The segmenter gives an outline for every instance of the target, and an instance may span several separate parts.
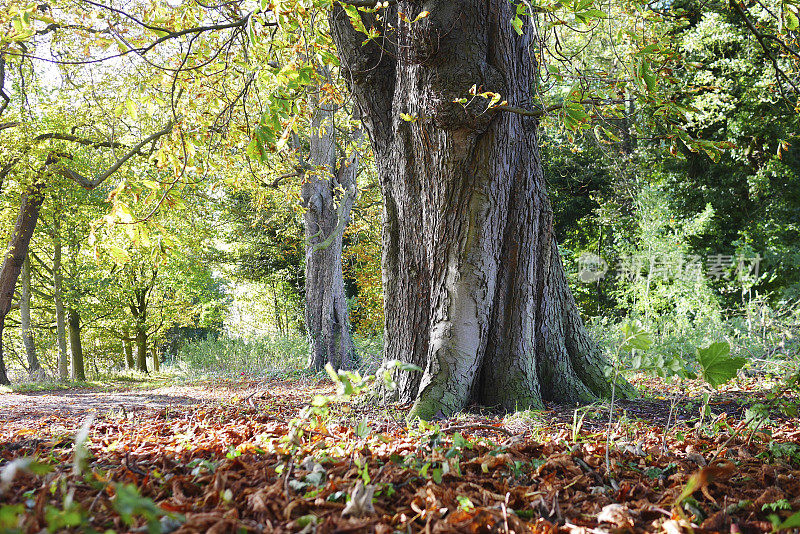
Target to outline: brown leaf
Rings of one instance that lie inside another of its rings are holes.
[[[597,521],[601,523],[610,523],[621,528],[630,528],[634,526],[634,520],[629,509],[626,506],[615,503],[613,504],[605,505],[597,517]]]

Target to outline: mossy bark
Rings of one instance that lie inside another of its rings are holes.
[[[338,164],[334,122],[335,108],[320,104],[315,111],[312,123],[310,158],[313,168],[308,173],[302,189],[303,204],[305,208],[304,221],[306,238],[305,287],[305,317],[310,343],[309,368],[320,370],[329,362],[335,369],[352,369],[356,363],[355,345],[352,338],[342,265],[343,237],[357,193],[356,185],[357,157]]]
[[[0,385],[6,385],[10,383],[4,360],[2,342],[5,319],[11,308],[16,286],[24,261],[27,256],[30,242],[38,220],[40,209],[44,199],[44,182],[40,180],[36,182],[20,196],[20,206],[0,270]]]
[[[427,419],[448,416],[472,403],[508,410],[541,407],[544,401],[585,402],[610,394],[601,355],[587,335],[568,285],[553,234],[553,214],[546,192],[538,142],[538,120],[534,117],[489,109],[489,100],[469,94],[472,87],[498,94],[512,107],[532,110],[537,70],[532,54],[536,44],[530,27],[520,36],[508,22],[515,17],[515,5],[506,0],[400,1],[377,18],[369,13],[360,14],[366,27],[381,28],[382,37],[365,43],[341,8],[333,8],[331,23],[342,67],[372,143],[384,196],[383,261],[386,316],[384,357],[422,366],[423,373],[397,373],[398,400],[415,402],[410,415]],[[423,10],[430,13],[411,24]]]

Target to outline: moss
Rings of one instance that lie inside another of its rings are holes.
[[[443,405],[430,399],[419,397],[416,401],[407,415],[406,419],[410,421],[417,419],[421,419],[427,421],[434,419],[438,413],[442,412]]]

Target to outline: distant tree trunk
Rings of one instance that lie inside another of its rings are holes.
[[[467,106],[454,101],[470,97],[470,87],[495,92],[512,107],[533,110],[538,71],[535,59],[536,33],[528,22],[520,36],[511,25],[517,5],[507,0],[429,0],[425,2],[398,0],[396,6],[381,10],[380,20],[374,13],[360,13],[366,27],[380,28],[384,36],[365,42],[340,5],[334,4],[330,21],[342,69],[369,132],[384,197],[383,242],[383,272],[385,303],[385,358],[414,364],[425,370],[421,373],[396,373],[399,399],[415,402],[410,415],[427,419],[451,415],[473,402],[507,410],[541,406],[544,399],[565,402],[591,401],[612,391],[604,374],[605,360],[585,330],[567,282],[553,231],[553,216],[545,188],[538,142],[538,122],[535,117],[487,108],[490,102],[476,95]]]
[[[24,261],[28,253],[29,244],[37,222],[41,206],[44,199],[43,190],[45,185],[43,181],[37,181],[30,188],[21,195],[20,208],[9,242],[0,273],[0,384],[9,385],[9,381],[3,355],[3,345],[2,341],[5,319],[11,307],[17,281]]]
[[[84,356],[82,350],[81,335],[80,316],[77,310],[73,309],[69,309],[68,315],[70,348],[72,368],[72,380],[86,381],[85,372]]]
[[[157,373],[160,371],[160,364],[157,346],[157,343],[154,341],[151,345],[151,353],[153,365],[153,371]]]
[[[41,377],[43,371],[38,358],[32,333],[30,308],[31,298],[31,282],[30,263],[29,256],[26,255],[21,271],[20,290],[21,336],[28,363],[29,373],[33,378],[37,379]]]
[[[145,373],[148,372],[147,364],[148,346],[148,338],[145,326],[137,322],[136,329],[137,361],[136,362],[138,370]]]
[[[278,329],[279,335],[284,335],[284,331],[281,318],[280,312],[280,308],[278,300],[278,294],[276,284],[274,279],[272,279],[271,284],[273,292],[273,296],[274,314]]]
[[[123,333],[124,337],[122,341],[123,341],[123,350],[127,369],[131,370],[136,368],[136,362],[133,356],[133,353],[129,329],[127,327],[123,327]]]
[[[54,218],[53,235],[53,245],[54,249],[53,260],[53,286],[54,290],[53,294],[56,320],[56,329],[58,353],[58,370],[60,379],[65,380],[69,378],[69,356],[67,350],[67,344],[65,318],[65,309],[63,301],[62,264],[61,223],[60,218],[60,214],[57,212]]]
[[[336,144],[334,134],[334,111],[320,105],[313,114],[310,159],[315,168],[302,187],[302,196],[305,209],[304,217],[306,240],[306,260],[305,315],[311,350],[308,366],[319,371],[329,362],[336,369],[351,369],[356,363],[355,349],[352,338],[344,285],[342,261],[343,235],[357,194],[356,179],[358,165],[357,152],[347,162],[337,169]]]

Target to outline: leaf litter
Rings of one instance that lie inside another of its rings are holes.
[[[746,406],[767,395],[753,384],[722,389],[710,404],[713,416],[697,429],[696,419],[674,417],[666,429],[668,402],[653,398],[626,402],[613,417],[611,440],[607,440],[608,406],[570,407],[552,405],[545,411],[506,416],[475,412],[429,424],[405,423],[403,406],[381,407],[365,402],[335,403],[328,418],[303,410],[315,396],[332,393],[332,388],[309,382],[273,382],[256,387],[251,383],[217,388],[219,402],[184,403],[141,410],[92,408],[90,418],[48,409],[36,413],[29,406],[25,418],[9,418],[0,429],[0,530],[24,532],[60,531],[177,532],[293,532],[560,533],[695,532],[755,533],[773,531],[774,525],[790,526],[800,507],[800,430],[795,419],[771,412],[759,427],[745,418]],[[699,403],[689,395],[682,408],[688,414]],[[606,441],[612,446],[606,464]],[[664,384],[650,384],[664,393]]]

